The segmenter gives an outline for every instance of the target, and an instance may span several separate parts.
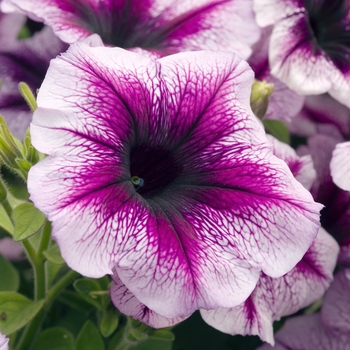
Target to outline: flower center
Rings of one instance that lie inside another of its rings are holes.
[[[323,0],[319,1],[313,0],[304,0],[305,7],[308,12],[309,25],[312,33],[316,39],[318,45],[329,57],[333,62],[337,68],[343,72],[348,72],[350,69],[350,23],[347,23],[346,17],[349,9],[349,4],[347,0],[337,0],[327,1]]]
[[[174,153],[162,147],[151,147],[144,144],[132,148],[130,155],[130,165],[131,181],[133,184],[136,191],[145,198],[152,198],[161,195],[166,189],[170,189],[175,180],[181,175],[183,167],[183,163],[172,154]]]

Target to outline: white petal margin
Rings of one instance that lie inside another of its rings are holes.
[[[182,317],[168,318],[161,315],[153,311],[139,301],[122,282],[115,272],[113,276],[114,283],[110,289],[110,293],[111,299],[115,307],[124,314],[140,321],[154,328],[160,328],[169,327],[181,322],[189,317]]]
[[[259,26],[264,27],[274,24],[283,18],[290,16],[291,14],[299,12],[301,8],[300,0],[254,0],[254,10],[256,14],[256,19]]]
[[[8,342],[9,344],[9,340],[10,339],[6,338],[6,336],[1,333],[0,334],[0,350],[7,350],[9,349]]]
[[[328,92],[332,97],[350,108],[350,78],[342,74],[327,55],[321,50],[317,48],[317,44],[311,40],[307,22],[308,20],[305,12],[301,12],[282,19],[276,24],[272,32],[269,50],[269,59],[271,70],[271,74],[278,78],[291,89],[302,95],[317,95]]]
[[[316,171],[315,171],[311,155],[298,156],[293,148],[288,145],[288,144],[281,142],[271,135],[267,135],[268,140],[272,146],[272,151],[274,155],[281,159],[285,161],[290,169],[295,178],[309,191],[316,178]]]
[[[333,277],[332,273],[335,267],[337,256],[339,252],[339,247],[336,241],[321,227],[319,233],[312,245],[301,261],[296,267],[284,276],[279,278],[271,278],[265,275],[262,275],[255,289],[249,298],[242,304],[236,307],[230,309],[220,308],[208,311],[204,310],[200,310],[202,317],[208,324],[221,331],[233,335],[239,334],[244,335],[258,335],[262,340],[274,345],[273,326],[273,322],[293,313],[319,299],[330,285]]]
[[[340,188],[346,191],[350,191],[350,142],[344,142],[342,143],[338,143],[335,148],[333,152],[332,158],[330,164],[330,169],[332,178],[335,184]]]

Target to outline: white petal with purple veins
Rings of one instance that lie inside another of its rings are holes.
[[[251,52],[251,47],[259,38],[260,30],[256,23],[252,7],[252,1],[240,0],[202,0],[198,1],[184,0],[169,0],[165,1],[157,0],[130,1],[122,0],[94,1],[86,1],[73,2],[69,0],[11,0],[11,2],[25,11],[29,16],[42,19],[44,23],[52,27],[56,34],[65,42],[73,43],[94,33],[98,33],[106,44],[125,48],[140,47],[168,54],[182,51],[203,49],[212,50],[224,50],[236,52],[243,58],[247,58]]]
[[[139,301],[126,287],[121,281],[119,277],[114,273],[113,278],[114,282],[110,289],[110,294],[113,304],[124,314],[132,317],[154,328],[160,328],[169,327],[173,325],[181,322],[188,317],[178,317],[170,319],[160,315],[151,310],[146,306]]]
[[[38,96],[38,108],[35,112],[31,127],[32,143],[50,156],[32,168],[29,174],[28,185],[32,200],[52,221],[53,235],[60,247],[62,255],[70,267],[87,276],[96,277],[115,272],[128,290],[142,304],[155,313],[167,318],[186,317],[199,308],[233,307],[245,301],[256,285],[261,270],[269,276],[279,277],[293,268],[309,247],[318,231],[320,205],[313,202],[311,195],[296,181],[285,163],[272,154],[262,127],[251,111],[249,102],[253,73],[246,62],[229,52],[195,52],[178,54],[159,59],[114,48],[91,45],[91,38],[88,43],[82,42],[72,45],[66,53],[53,60]]]
[[[202,316],[207,323],[223,332],[231,334],[254,335],[259,335],[262,340],[274,344],[273,331],[273,322],[280,319],[283,316],[289,315],[319,299],[330,284],[337,257],[339,251],[339,247],[335,240],[321,228],[317,237],[301,261],[297,264],[295,268],[282,277],[275,279],[262,275],[255,289],[248,299],[241,305],[231,309],[220,308],[216,310],[207,311],[201,310]]]

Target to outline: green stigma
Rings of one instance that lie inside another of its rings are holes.
[[[136,188],[138,189],[138,188],[143,186],[144,184],[144,180],[141,178],[137,176],[132,176],[131,179],[131,181]]]

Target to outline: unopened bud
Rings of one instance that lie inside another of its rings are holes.
[[[268,107],[269,97],[272,93],[274,89],[274,84],[270,83],[268,83],[265,81],[261,81],[255,80],[253,84],[250,99],[250,103],[252,110],[256,116],[260,119],[264,117]]]

